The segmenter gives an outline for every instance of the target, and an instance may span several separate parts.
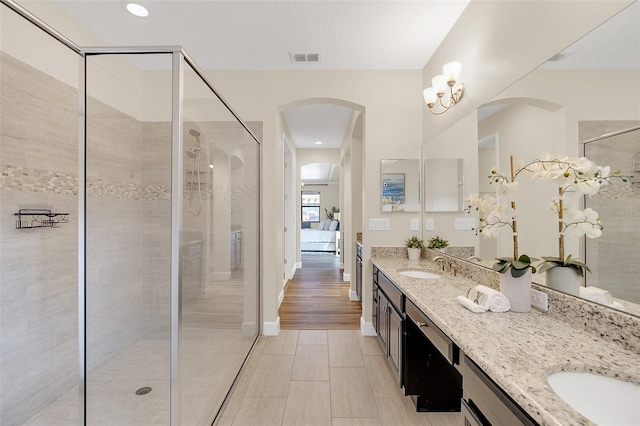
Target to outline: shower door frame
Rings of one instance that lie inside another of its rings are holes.
[[[223,99],[190,56],[179,46],[132,46],[128,47],[101,47],[79,48],[80,62],[79,105],[79,162],[78,183],[79,239],[78,243],[79,297],[79,372],[80,424],[84,426],[86,417],[86,258],[86,173],[87,73],[87,59],[92,56],[109,55],[172,54],[172,112],[171,207],[171,307],[170,378],[170,425],[179,425],[181,416],[180,403],[181,399],[180,390],[179,354],[182,325],[182,278],[180,257],[183,198],[177,195],[182,193],[182,178],[184,170],[183,145],[183,101],[184,65],[185,61],[202,81],[241,125],[257,144],[261,156],[261,145],[259,140],[226,101]],[[256,271],[257,300],[261,300],[260,265],[258,260]],[[260,248],[260,221],[258,217],[256,227],[257,231],[256,242]],[[256,303],[257,318],[261,318],[261,303]],[[255,338],[262,332],[260,324]],[[260,161],[256,172],[260,175]],[[259,205],[258,212],[262,212]]]

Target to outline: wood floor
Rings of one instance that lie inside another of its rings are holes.
[[[360,329],[361,306],[359,302],[349,301],[349,282],[342,281],[342,272],[339,268],[339,257],[325,253],[318,253],[308,254],[302,253],[302,268],[297,270],[294,276],[288,285],[279,312],[281,329],[296,330],[314,329],[323,330],[351,330]]]

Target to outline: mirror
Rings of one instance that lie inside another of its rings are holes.
[[[420,212],[420,161],[416,159],[386,159],[381,161],[381,212]]]
[[[463,159],[425,159],[424,164],[425,209],[425,212],[459,212],[463,210]]]
[[[477,173],[470,171],[465,178],[466,193],[479,193],[496,191],[487,184],[489,171],[496,165],[503,172],[509,171],[509,156],[527,161],[538,158],[543,151],[567,154],[573,157],[585,156],[597,164],[618,170],[640,181],[640,130],[625,133],[625,142],[616,141],[607,133],[640,127],[640,5],[636,2],[505,90],[485,105],[453,127],[461,128],[469,120],[477,120],[477,150],[473,152],[463,149],[466,167],[471,162],[477,162]],[[587,274],[583,285],[603,288],[610,299],[598,300],[583,292],[583,296],[593,301],[615,308],[622,306],[626,313],[640,317],[640,273],[637,268],[625,266],[637,264],[640,221],[640,183],[625,186],[617,183],[610,185],[610,193],[601,190],[596,196],[586,199],[586,206],[597,211],[604,227],[602,237],[593,239],[571,238],[565,253],[586,261],[592,272]],[[557,220],[548,207],[554,189],[550,183],[534,182],[527,177],[519,181],[518,215],[520,252],[537,257],[558,255]],[[470,232],[464,237],[451,231],[456,238],[454,245],[475,246],[481,265],[491,267],[495,255],[511,255],[512,244],[510,232],[501,231],[497,239],[479,237]],[[534,283],[544,284],[545,274],[533,274]],[[435,232],[447,239],[446,231],[436,227]],[[455,140],[461,140],[455,129],[448,129],[449,134],[455,134]],[[615,81],[613,85],[601,86],[602,80]],[[625,274],[614,274],[611,269],[624,270]],[[583,143],[590,139],[599,139],[603,142]]]

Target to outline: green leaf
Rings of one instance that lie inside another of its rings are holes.
[[[522,269],[511,268],[511,273],[513,277],[517,278],[522,276],[526,273],[528,268]]]

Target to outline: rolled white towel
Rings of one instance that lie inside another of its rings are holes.
[[[478,291],[477,298],[477,303],[486,307],[493,312],[505,312],[509,311],[511,307],[508,298],[503,294],[498,291],[483,285],[479,285],[474,288]]]
[[[619,302],[613,301],[609,306],[615,309],[622,310],[620,311],[625,311],[625,306]]]
[[[484,306],[475,303],[471,300],[463,296],[457,296],[456,300],[460,304],[473,312],[478,313],[482,313],[487,311],[489,309]]]
[[[599,288],[591,286],[587,287],[579,287],[580,296],[588,300],[601,304],[610,305],[613,301],[612,297],[609,291]]]

